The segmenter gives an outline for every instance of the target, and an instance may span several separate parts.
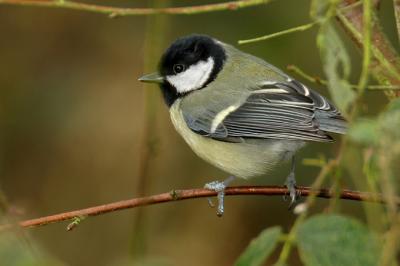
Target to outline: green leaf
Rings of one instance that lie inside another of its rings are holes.
[[[335,266],[339,265],[346,266],[377,266],[380,255],[380,244],[376,235],[372,233],[362,224],[356,220],[347,217],[336,215],[317,215],[304,222],[299,228],[297,235],[298,244],[301,260],[308,266]]]
[[[356,94],[352,89],[349,82],[347,81],[350,74],[351,65],[349,57],[345,48],[331,21],[328,21],[322,25],[317,38],[317,43],[321,53],[321,59],[322,57],[324,71],[327,77],[328,85],[329,90],[335,103],[345,115],[348,108],[355,98]]]
[[[281,235],[281,227],[272,227],[266,229],[260,233],[258,237],[252,240],[246,249],[241,255],[238,259],[235,264],[237,266],[254,266],[261,265],[272,252],[278,242],[278,240]]]
[[[352,125],[348,132],[348,136],[355,142],[368,145],[374,145],[378,144],[379,140],[379,129],[378,124],[376,120],[369,120],[366,119],[358,121]]]

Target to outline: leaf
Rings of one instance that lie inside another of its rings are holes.
[[[236,262],[234,266],[254,266],[261,265],[272,252],[278,242],[278,240],[281,235],[281,228],[277,226],[277,227],[268,228],[262,231],[259,236],[252,240],[246,249],[241,255]]]
[[[345,48],[331,21],[328,21],[322,25],[317,38],[317,43],[321,53],[321,59],[322,57],[324,71],[327,77],[329,90],[335,103],[345,115],[348,108],[355,98],[356,94],[352,89],[348,81],[347,80],[350,74],[351,65],[349,57]]]
[[[335,266],[339,265],[344,266],[377,266],[380,255],[380,244],[376,235],[372,233],[362,224],[356,220],[342,216],[336,215],[318,215],[309,219],[300,226],[297,235],[298,244],[301,260],[308,266]]]
[[[374,145],[378,144],[379,140],[379,129],[378,124],[376,120],[369,120],[366,119],[355,122],[348,131],[348,136],[355,142],[356,142],[367,145]]]

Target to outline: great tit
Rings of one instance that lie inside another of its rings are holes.
[[[292,159],[292,167],[285,183],[288,188],[292,204],[296,199],[295,163],[294,155],[297,150],[304,146],[307,141],[332,142],[330,132],[344,134],[347,128],[345,120],[335,106],[325,98],[262,59],[240,51],[232,46],[208,36],[194,34],[177,39],[164,53],[159,64],[159,71],[139,78],[143,82],[158,83],[169,110],[174,127],[196,154],[204,160],[236,177],[247,179],[266,174],[273,166],[282,161]],[[224,189],[233,179],[232,176],[223,182],[211,182],[204,187],[218,191],[218,215],[223,215],[223,205]]]

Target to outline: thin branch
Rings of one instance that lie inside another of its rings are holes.
[[[400,44],[400,0],[393,0],[394,11],[395,15],[397,31],[398,35],[398,41]]]
[[[255,38],[244,40],[240,40],[239,39],[238,44],[246,44],[261,41],[267,40],[272,38],[288,34],[295,32],[308,30],[309,29],[316,25],[316,22],[311,22],[313,23],[310,23],[295,27],[285,30],[271,34]]]
[[[285,30],[266,35],[259,37],[254,38],[245,40],[240,40],[239,39],[238,44],[244,44],[262,41],[268,40],[277,37],[291,33],[301,31],[305,31],[310,29],[317,24],[318,24],[318,20],[310,23],[295,27]],[[341,8],[341,11],[345,11],[356,7],[362,4],[361,0],[360,2],[355,2],[349,5],[345,6]],[[371,12],[371,4],[370,0],[367,1],[369,11],[368,16],[364,19],[366,19],[370,22]],[[364,39],[370,43],[370,34],[371,30],[368,26],[368,31],[366,31],[367,35]],[[369,50],[368,52],[368,59],[369,57]],[[396,1],[400,1],[400,0],[393,0]]]
[[[79,220],[83,217],[95,216],[121,210],[150,205],[196,198],[212,197],[218,194],[213,191],[205,189],[188,189],[186,190],[174,190],[170,192],[146,197],[136,198],[125,200],[103,205],[77,210],[62,213],[24,221],[17,223],[22,227],[36,227],[68,220],[73,220],[74,224],[78,216]],[[287,195],[288,191],[286,187],[278,186],[241,186],[239,187],[228,187],[225,192],[227,196],[234,195],[262,195],[266,196]],[[348,200],[372,202],[384,203],[382,195],[348,190],[341,190],[339,198]],[[309,187],[297,187],[297,191],[300,195],[305,196],[314,195],[321,198],[330,198],[334,196],[328,189],[324,189],[314,190]],[[13,225],[2,225],[0,229],[6,229]],[[398,201],[400,205],[400,198]]]
[[[0,4],[6,5],[27,6],[43,7],[68,9],[84,11],[98,13],[108,15],[111,17],[123,16],[142,15],[165,14],[182,14],[187,15],[205,13],[226,10],[235,10],[267,3],[273,0],[247,0],[231,1],[223,3],[210,4],[195,6],[180,7],[160,8],[129,8],[100,5],[77,2],[73,1],[48,0],[0,0]]]
[[[293,65],[289,65],[285,68],[287,68],[287,70],[292,72],[300,76],[310,82],[322,85],[327,85],[327,80],[321,78],[317,76],[312,76],[308,74],[301,69],[297,66]],[[400,90],[400,86],[392,85],[369,85],[365,87],[365,88],[369,90]],[[350,84],[351,88],[353,88],[358,89],[359,85]]]
[[[318,175],[314,181],[312,185],[312,193],[310,193],[310,197],[306,200],[305,204],[306,206],[305,211],[302,212],[295,221],[288,234],[285,242],[284,243],[276,264],[274,265],[286,265],[286,263],[292,250],[295,241],[297,230],[299,226],[306,218],[309,212],[310,207],[315,201],[316,197],[318,197],[318,193],[314,192],[319,190],[323,183],[326,178],[331,171],[338,166],[343,155],[343,150],[345,146],[346,138],[345,141],[341,142],[340,148],[336,159],[331,160],[322,167]],[[334,193],[330,193],[331,198],[342,198],[343,190],[340,194],[336,192]]]
[[[372,4],[371,0],[364,0],[363,3],[363,57],[362,68],[360,77],[358,85],[358,89],[359,95],[362,95],[365,91],[368,82],[369,74],[369,68],[371,60],[371,43],[372,13]]]
[[[157,153],[160,140],[160,135],[157,126],[159,123],[159,91],[147,88],[149,85],[144,84],[143,97],[142,101],[144,105],[142,117],[142,127],[140,146],[140,156],[138,156],[138,163],[137,182],[135,188],[137,197],[147,196],[154,180],[154,175],[151,174],[152,170],[156,165],[155,158]],[[143,45],[144,47],[143,54],[149,55],[144,57],[144,73],[148,73],[152,72],[159,59],[159,55],[163,53],[166,38],[170,29],[170,16],[148,16],[146,19],[146,25]],[[135,214],[132,219],[130,251],[132,257],[147,255],[150,244],[148,240],[148,224],[146,218],[149,211],[145,208],[141,208]],[[171,5],[169,0],[150,0],[149,3],[153,8],[165,8]]]

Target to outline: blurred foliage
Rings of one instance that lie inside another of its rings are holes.
[[[328,21],[323,24],[317,37],[317,42],[320,50],[326,76],[327,76],[327,84],[333,100],[337,107],[345,114],[347,114],[348,108],[353,102],[356,95],[350,86],[349,80],[351,66],[350,63],[350,59],[342,42],[331,21]]]
[[[7,265],[233,265],[273,265],[284,251],[289,255],[287,265],[398,265],[396,258],[400,244],[400,217],[398,213],[398,182],[400,150],[400,100],[395,98],[397,91],[366,91],[364,95],[355,91],[352,85],[362,71],[362,57],[352,42],[363,38],[351,36],[353,29],[343,31],[335,21],[336,12],[344,2],[354,4],[346,10],[362,9],[367,0],[281,0],[247,9],[189,16],[168,16],[168,32],[163,17],[157,17],[160,34],[145,17],[126,17],[114,20],[101,15],[74,11],[0,6],[0,28],[2,35],[0,46],[0,94],[1,135],[0,166],[1,203],[3,212],[12,217],[11,221],[107,202],[184,187],[200,186],[208,181],[224,178],[226,174],[200,161],[186,146],[170,126],[167,109],[153,108],[163,103],[158,91],[144,92],[144,87],[135,80],[143,73],[156,68],[161,47],[182,35],[195,32],[209,34],[233,45],[239,40],[300,25],[312,20],[311,30],[284,36],[240,48],[282,68],[289,64],[298,65],[312,76],[326,77],[328,90],[334,102],[349,119],[350,131],[343,145],[314,145],[302,151],[302,157],[315,157],[320,152],[331,158],[336,152],[338,164],[330,168],[324,185],[337,188],[362,189],[382,193],[387,203],[377,211],[376,205],[344,202],[307,201],[307,211],[298,217],[286,210],[287,205],[280,198],[246,197],[226,199],[226,213],[223,219],[217,219],[204,201],[191,201],[143,208],[140,212],[123,212],[89,219],[66,235],[64,223],[31,230],[32,235],[12,231],[0,233],[0,264]],[[389,1],[381,1],[380,9],[374,10],[373,23],[378,24],[388,42],[397,41],[393,8]],[[288,170],[281,166],[265,179],[253,180],[251,184],[282,184]],[[315,168],[301,167],[297,170],[298,184],[310,184],[318,173]],[[388,63],[379,69],[379,62],[395,62],[366,43],[378,60],[371,63],[370,70],[387,69]],[[317,78],[302,81],[324,94],[328,94]],[[377,78],[378,85],[399,86],[399,81]],[[211,1],[185,1],[185,6],[216,2]],[[331,160],[319,160],[319,166],[324,170]],[[292,245],[298,253],[279,247]],[[171,6],[184,4],[171,1]],[[324,211],[338,214],[317,214]],[[113,6],[116,1],[104,1]],[[128,3],[137,6],[142,3]]]
[[[249,245],[246,249],[241,255],[237,262],[234,264],[237,266],[255,266],[262,265],[264,261],[273,251],[278,241],[281,234],[281,227],[272,227],[266,229],[262,232],[261,232],[257,238],[252,240]]]
[[[337,215],[316,215],[309,219],[300,226],[297,237],[298,244],[299,248],[300,256],[305,265],[312,266],[320,265],[329,266],[343,265],[366,266],[371,266],[378,265],[380,254],[380,249],[381,245],[377,236],[370,232],[366,226],[355,220]]]
[[[23,234],[16,232],[2,232],[0,239],[0,256],[2,265],[23,266],[61,266],[66,265],[53,258],[42,249],[37,243],[33,243],[26,238]]]
[[[361,119],[360,121],[356,121],[352,126],[348,134],[351,139],[355,142],[360,143],[369,147],[379,147],[390,153],[395,152],[396,153],[398,149],[397,145],[400,140],[400,99],[395,99],[388,105],[385,112],[375,118],[365,119]],[[389,142],[386,140],[390,140]]]

